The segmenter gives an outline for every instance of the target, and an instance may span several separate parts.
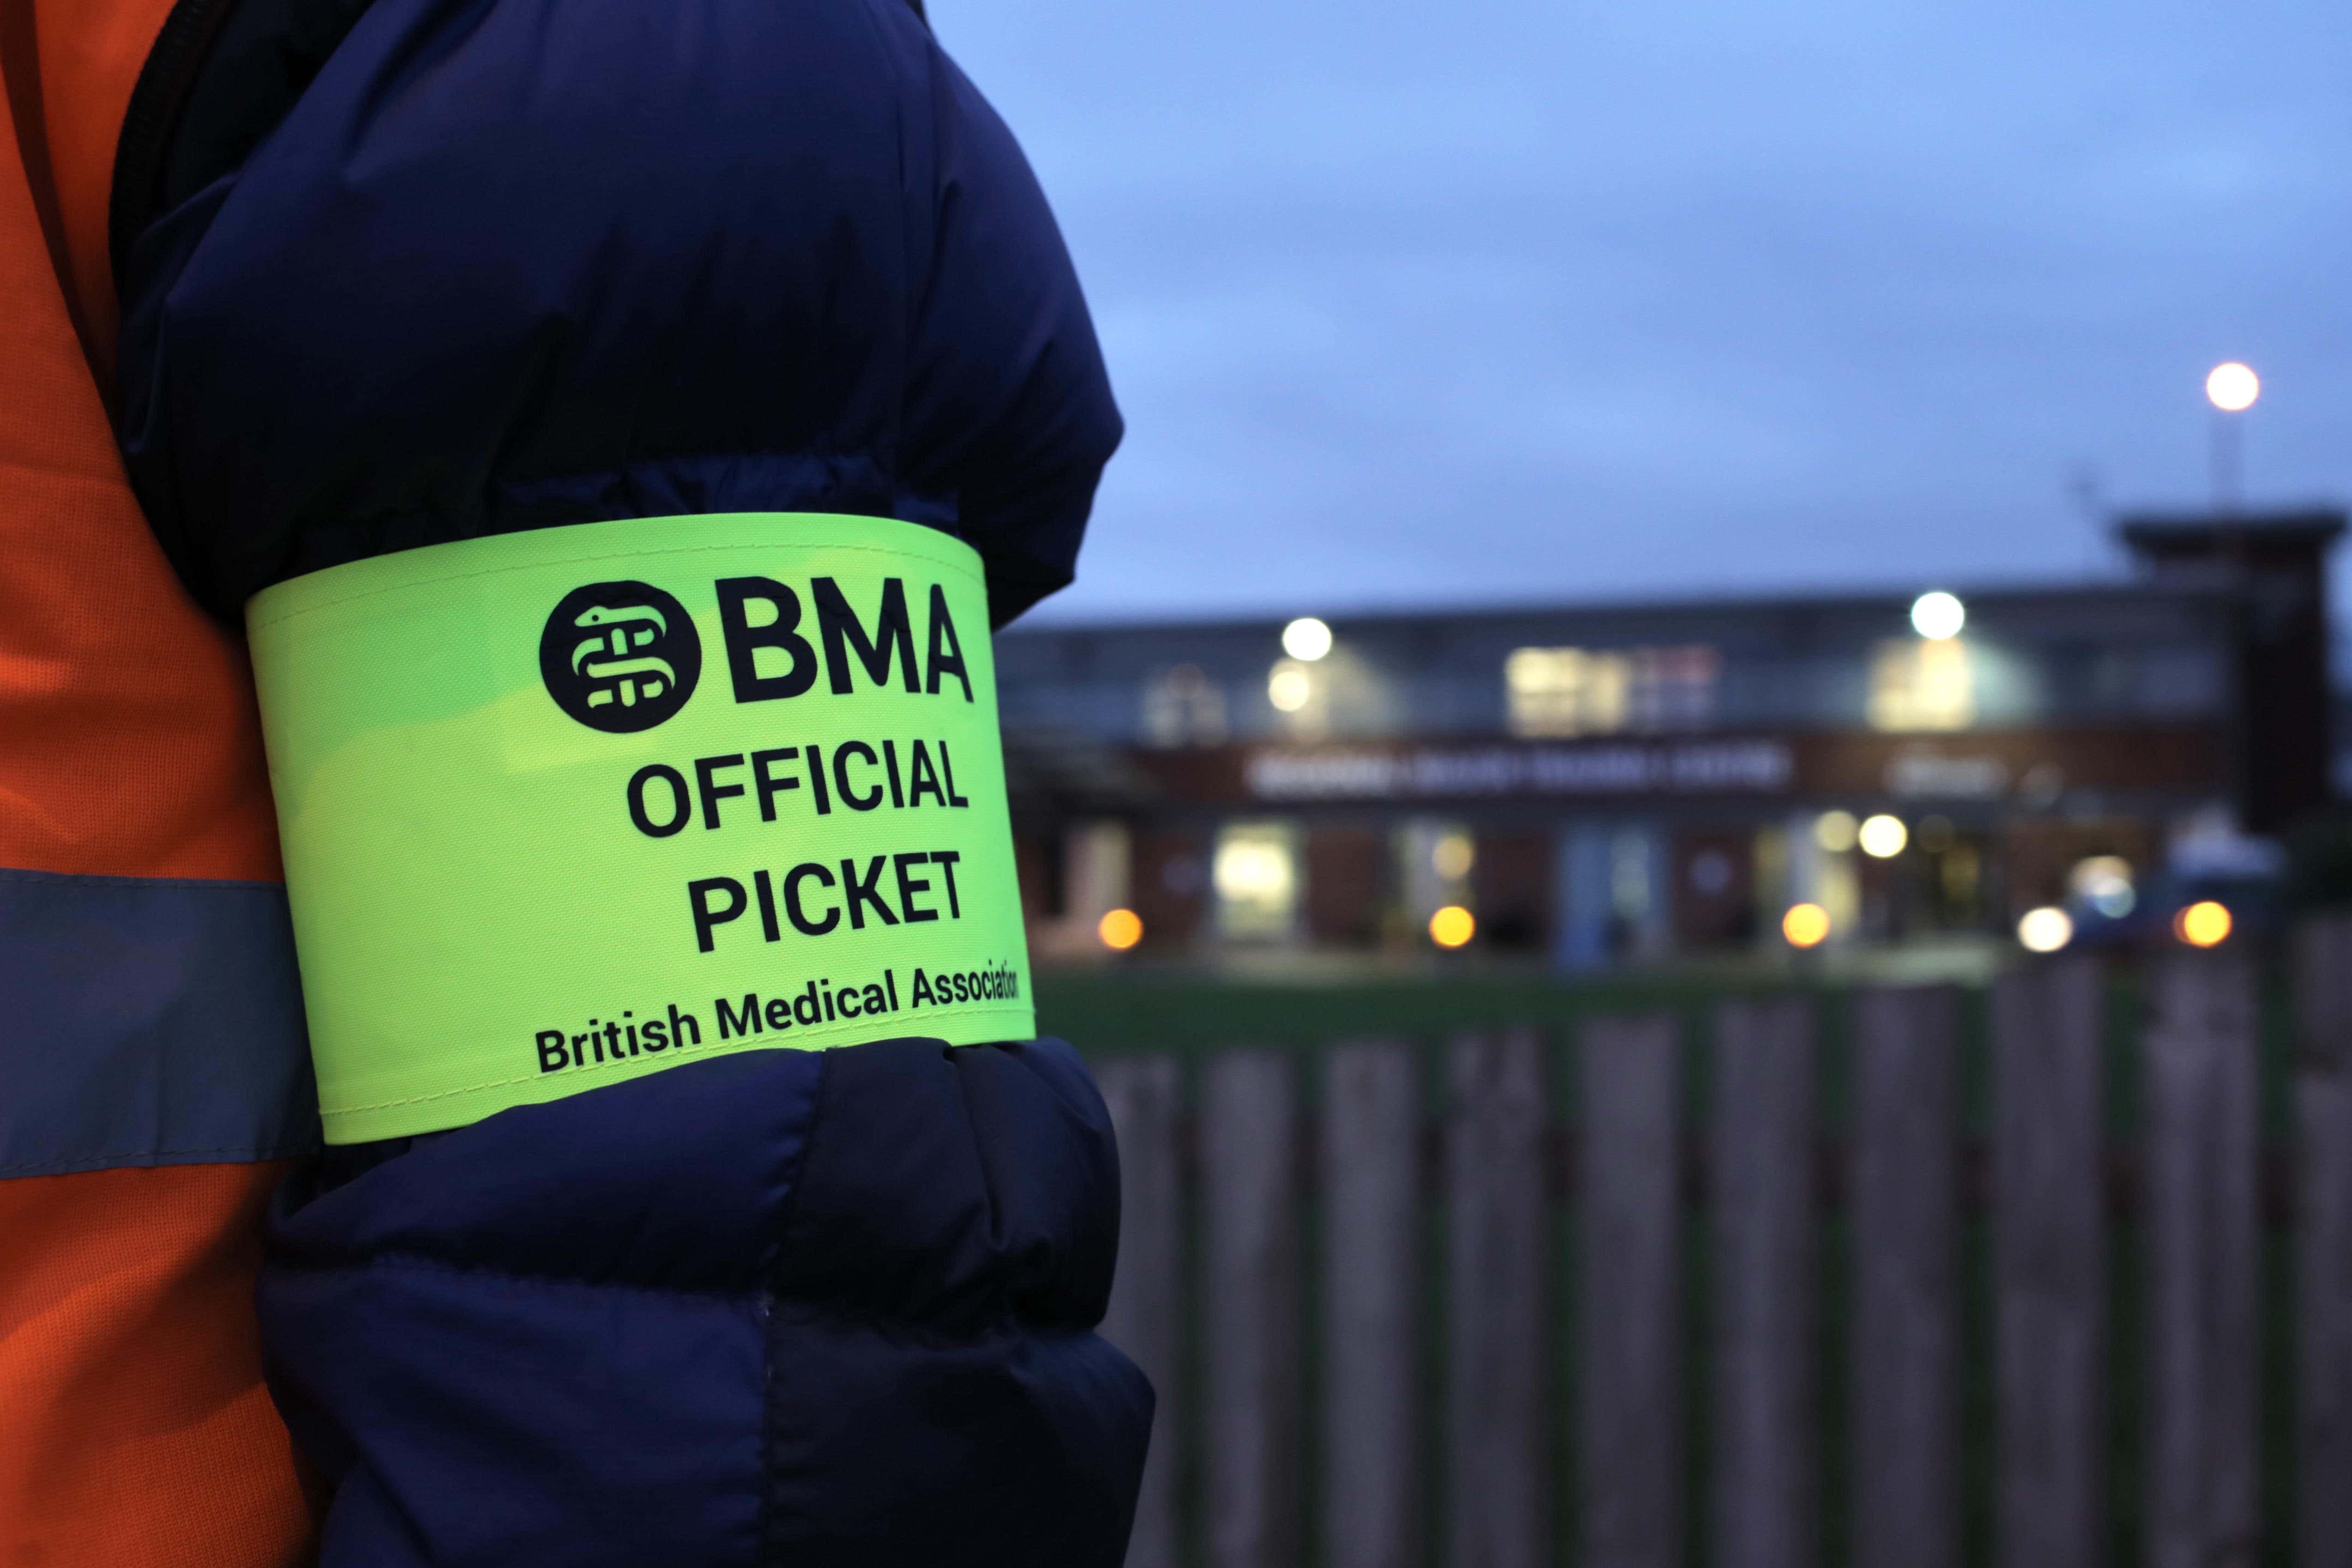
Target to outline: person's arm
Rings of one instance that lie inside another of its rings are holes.
[[[690,544],[698,513],[847,513],[921,522],[976,547],[1000,621],[1068,578],[1096,478],[1119,432],[1090,326],[1050,215],[1012,140],[900,0],[746,5],[725,0],[376,0],[278,103],[197,82],[190,152],[121,248],[123,450],[155,529],[198,598],[226,618],[255,592],[320,570],[495,535],[660,517]],[[908,1039],[709,1057],[418,1135],[339,1145],[279,1197],[259,1296],[272,1386],[299,1440],[334,1484],[324,1563],[1112,1563],[1121,1556],[1152,1400],[1136,1370],[1096,1335],[1116,1249],[1117,1170],[1107,1115],[1074,1051],[1055,1040],[955,1048]]]

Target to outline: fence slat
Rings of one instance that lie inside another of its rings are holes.
[[[1996,1245],[1997,1531],[2002,1568],[2084,1568],[2104,1559],[2105,1247],[2101,1224],[2102,979],[2094,959],[2072,959],[2032,966],[2002,977],[1994,990]]]
[[[2347,1056],[2352,1053],[2352,917],[2315,919],[2296,933],[2295,1222],[2297,1561],[2306,1568],[2352,1568],[2352,1077],[2347,1074]]]
[[[1715,1526],[1712,1560],[1720,1568],[1811,1568],[1816,1537],[1815,1274],[1818,1265],[1811,1156],[1815,1064],[1812,1010],[1801,999],[1730,1003],[1718,1010],[1716,1058],[1713,1199],[1716,1281]]]
[[[1402,1043],[1360,1043],[1335,1047],[1327,1057],[1321,1172],[1324,1211],[1323,1516],[1330,1568],[1402,1568],[1420,1560],[1420,1407],[1415,1352],[1423,1278],[1419,1267],[1419,1089],[1415,1054]]]
[[[1579,1284],[1578,1380],[1581,1394],[1578,1425],[1582,1561],[1590,1568],[1672,1568],[1681,1561],[1682,1394],[1677,1117],[1680,1076],[1676,1022],[1671,1016],[1594,1020],[1583,1032],[1580,1060]]]
[[[2296,1197],[2296,1416],[2298,1492],[2298,1563],[2308,1568],[2352,1568],[2352,1082],[2339,1074],[2309,1072],[2297,1082],[2295,1108],[2299,1164]]]
[[[1134,1056],[1103,1060],[1094,1072],[1108,1106],[1118,1145],[1121,1185],[1120,1236],[1114,1285],[1101,1332],[1105,1338],[1126,1353],[1150,1379],[1157,1396],[1151,1438],[1127,1555],[1127,1568],[1174,1568],[1181,1560],[1176,1489],[1183,1429],[1179,1400],[1183,1315],[1181,1289],[1181,1076],[1178,1061],[1167,1056]]]
[[[2295,1026],[2294,1056],[2298,1069],[2334,1075],[2352,1068],[2352,915],[2329,915],[2305,920],[2294,932],[2293,985]]]
[[[1204,1075],[1202,1140],[1205,1234],[1205,1486],[1207,1559],[1213,1568],[1296,1568],[1298,1536],[1299,1375],[1297,1351],[1298,1299],[1295,1066],[1286,1053],[1232,1050],[1211,1058]]]
[[[1548,1472],[1544,1419],[1549,1382],[1545,1329],[1546,1221],[1542,1134],[1545,1117],[1541,1042],[1533,1030],[1457,1037],[1448,1057],[1453,1103],[1448,1132],[1448,1419],[1446,1458],[1452,1568],[1532,1568],[1549,1560]]]
[[[1958,997],[1946,988],[1864,992],[1854,1004],[1853,1200],[1854,1276],[1853,1363],[1853,1542],[1857,1568],[1953,1568],[1958,1560],[1957,1038]]]
[[[2143,1043],[2144,1150],[2147,1186],[2148,1372],[2147,1466],[2144,1484],[2147,1563],[2154,1568],[2248,1568],[2258,1557],[2255,1301],[2256,1241],[2255,1049],[2252,973],[2234,956],[2185,952],[2160,962],[2151,975],[2154,1009]]]

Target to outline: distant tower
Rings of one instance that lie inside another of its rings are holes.
[[[2208,515],[2138,515],[2121,518],[2117,532],[2144,570],[2156,580],[2225,589],[2233,601],[2233,668],[2230,674],[2231,779],[2242,827],[2250,832],[2271,834],[2331,800],[2331,693],[2326,565],[2329,551],[2346,528],[2346,514],[2336,508],[2260,513],[2221,511]]]

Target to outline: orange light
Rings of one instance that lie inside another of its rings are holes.
[[[1133,947],[1139,943],[1143,934],[1143,925],[1139,915],[1128,908],[1112,909],[1101,917],[1097,926],[1097,934],[1104,946],[1115,951],[1124,951]]]
[[[1458,948],[1467,944],[1475,936],[1476,921],[1469,910],[1458,905],[1448,905],[1439,909],[1431,916],[1428,926],[1430,937],[1437,946],[1447,948]]]
[[[2174,935],[2184,944],[2201,948],[2215,947],[2228,937],[2232,928],[2232,916],[2226,906],[2217,901],[2206,900],[2192,904],[2177,912],[2173,923]]]
[[[1782,935],[1790,945],[1801,949],[1811,948],[1825,940],[1831,930],[1831,921],[1827,911],[1820,904],[1809,902],[1793,904],[1785,912],[1781,924]]]

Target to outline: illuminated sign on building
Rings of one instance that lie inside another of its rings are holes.
[[[1553,746],[1549,745],[1320,748],[1309,751],[1266,748],[1254,752],[1244,766],[1247,791],[1255,799],[1275,800],[1607,795],[1656,791],[1697,794],[1785,793],[1794,774],[1790,750],[1784,742],[1769,739]]]

